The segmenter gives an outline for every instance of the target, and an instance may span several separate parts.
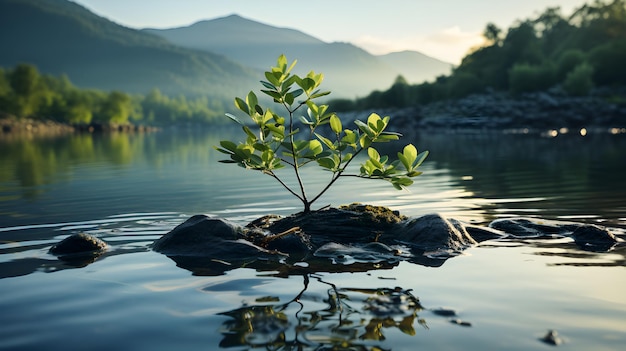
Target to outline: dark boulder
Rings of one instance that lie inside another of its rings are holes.
[[[397,231],[385,234],[383,240],[388,239],[408,244],[408,245],[429,251],[449,251],[459,253],[468,247],[477,243],[468,233],[460,222],[446,219],[438,214],[430,214],[418,218],[412,219],[402,222]]]
[[[69,236],[53,246],[49,250],[50,253],[58,257],[61,261],[74,267],[83,267],[94,262],[99,257],[107,251],[108,245],[102,240],[89,234],[81,233],[77,233]]]
[[[603,251],[609,250],[617,241],[614,235],[600,227],[574,223],[527,218],[512,218],[493,221],[488,227],[467,224],[457,220],[445,218],[438,214],[431,214],[416,218],[408,218],[384,207],[356,204],[291,215],[286,217],[268,215],[241,226],[222,219],[201,215],[193,216],[153,243],[153,249],[170,257],[180,266],[201,275],[215,275],[243,266],[266,271],[276,271],[278,275],[301,274],[305,272],[366,271],[372,269],[391,268],[403,261],[429,266],[440,266],[449,258],[460,254],[467,248],[487,240],[549,239],[553,238],[572,237],[579,246],[586,250]]]
[[[331,271],[345,270],[358,271],[373,269],[377,267],[393,267],[403,260],[430,266],[440,266],[448,258],[459,254],[466,248],[476,243],[459,221],[446,219],[438,215],[429,215],[416,219],[410,219],[384,207],[356,204],[282,217],[272,215],[264,216],[242,227],[222,219],[198,215],[191,218],[154,242],[153,249],[166,255],[176,261],[178,265],[199,274],[208,275],[217,274],[243,265],[259,269],[280,271],[289,265],[296,270]],[[350,265],[349,269],[341,268]]]
[[[489,227],[495,229],[499,230],[511,236],[522,238],[547,238],[564,236],[571,233],[580,226],[580,224],[565,222],[532,218],[518,217],[520,218],[508,218],[495,220],[489,224]]]
[[[64,239],[50,248],[49,252],[54,255],[62,257],[82,255],[90,255],[104,252],[108,247],[106,243],[100,239],[88,234],[82,233],[74,234]]]
[[[232,243],[237,240],[242,238],[242,227],[220,218],[213,218],[203,215],[195,215],[176,227],[168,233],[154,242],[153,246],[153,250],[167,255],[199,256],[212,254],[225,251],[226,242],[230,242],[232,248]]]
[[[571,235],[577,245],[582,248],[591,251],[600,251],[602,252],[607,251],[617,244],[617,239],[614,234],[608,231],[607,229],[599,227],[595,225],[582,225],[575,230]]]

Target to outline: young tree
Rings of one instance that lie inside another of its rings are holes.
[[[317,200],[341,177],[355,177],[388,180],[395,188],[400,189],[413,183],[412,178],[421,174],[417,169],[428,155],[427,151],[418,154],[417,149],[411,144],[405,146],[402,152],[397,152],[398,160],[390,163],[388,156],[381,156],[372,144],[399,139],[400,134],[385,131],[389,121],[389,117],[382,118],[373,112],[366,121],[355,121],[357,129],[344,129],[342,121],[337,114],[328,111],[328,105],[318,105],[313,101],[330,93],[318,90],[324,75],[311,72],[304,77],[290,73],[297,62],[289,64],[285,56],[281,55],[277,60],[277,64],[265,73],[266,81],[261,82],[265,89],[260,90],[270,97],[278,107],[288,112],[288,118],[283,117],[269,108],[263,108],[254,92],[249,92],[245,99],[235,98],[235,106],[250,118],[257,127],[256,132],[234,115],[226,115],[241,126],[246,137],[244,142],[237,143],[227,140],[221,141],[217,150],[230,157],[220,162],[233,163],[245,168],[259,171],[275,179],[289,192],[302,202],[305,213],[312,211],[312,204]],[[331,174],[330,182],[316,195],[310,196],[307,192],[299,170],[304,166],[313,162]],[[275,170],[290,166],[297,181],[297,187],[293,188],[286,184]],[[348,167],[357,156],[365,151],[368,157],[361,165],[359,174],[347,174]],[[306,116],[301,116],[300,121],[304,130],[300,131],[295,122],[296,114],[302,107],[307,109]],[[320,130],[322,126],[330,127],[325,134]]]

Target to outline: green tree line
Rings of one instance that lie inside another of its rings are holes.
[[[562,15],[559,8],[549,8],[535,18],[517,21],[505,32],[492,23],[488,23],[484,31],[485,44],[464,57],[460,65],[447,76],[440,76],[433,82],[410,85],[400,76],[387,91],[375,91],[365,97],[354,100],[335,100],[331,102],[333,109],[348,110],[393,107],[404,107],[425,104],[440,100],[460,98],[471,94],[492,91],[505,91],[514,94],[546,90],[558,86],[566,93],[572,95],[587,95],[594,86],[626,86],[626,0],[613,0],[609,2],[597,0],[576,9],[568,18]]]
[[[184,96],[168,97],[155,88],[146,95],[132,95],[119,91],[104,92],[99,90],[81,89],[74,86],[65,75],[58,77],[40,74],[35,66],[28,64],[21,64],[11,69],[0,69],[0,112],[22,118],[48,119],[73,124],[88,124],[92,123],[115,124],[139,123],[153,125],[163,125],[179,122],[203,123],[220,121],[224,113],[224,103],[218,100],[211,101],[206,96],[189,99]]]

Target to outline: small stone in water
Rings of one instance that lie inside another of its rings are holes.
[[[563,341],[559,336],[557,331],[553,330],[549,330],[547,334],[542,338],[540,340],[548,344],[556,346],[560,345]]]
[[[451,319],[450,322],[454,324],[460,325],[461,326],[470,327],[473,325],[469,322],[458,319]]]
[[[450,317],[457,316],[456,311],[455,311],[451,309],[439,308],[440,309],[436,309],[432,310],[433,313],[440,316]]]

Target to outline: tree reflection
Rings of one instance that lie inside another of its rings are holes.
[[[304,279],[304,287],[296,297],[286,303],[246,306],[220,314],[231,318],[222,324],[222,339],[218,346],[225,348],[238,347],[263,348],[274,350],[385,350],[378,344],[386,339],[385,333],[395,328],[404,334],[412,336],[416,334],[415,322],[427,330],[426,321],[418,316],[418,312],[424,310],[417,297],[413,296],[410,290],[404,290],[400,287],[372,289],[340,288],[331,283],[325,281],[318,274],[305,274]],[[310,277],[329,286],[325,297],[320,301],[316,301],[305,294],[309,286]],[[310,310],[309,301],[313,302]]]

